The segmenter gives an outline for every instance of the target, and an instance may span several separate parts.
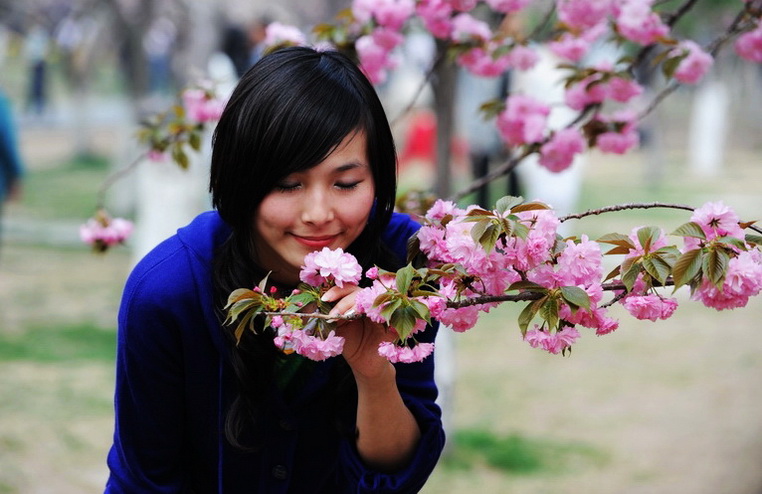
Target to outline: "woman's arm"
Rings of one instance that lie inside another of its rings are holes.
[[[392,339],[392,335],[385,326],[364,319],[347,321],[339,325],[337,333],[345,339],[343,356],[352,370],[357,387],[358,395],[356,427],[357,431],[356,447],[363,460],[370,468],[382,472],[392,472],[403,468],[411,459],[421,435],[417,421],[404,402],[397,385],[395,367],[377,352],[379,344]],[[327,301],[339,300],[332,313],[340,314],[354,306],[354,291],[358,289],[346,287],[342,289],[336,287],[327,293]]]

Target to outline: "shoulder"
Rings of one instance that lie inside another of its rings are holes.
[[[382,235],[383,242],[391,249],[398,254],[407,252],[407,243],[410,237],[416,233],[420,229],[420,225],[407,214],[399,213],[393,213],[392,217]],[[406,258],[403,254],[402,259]]]
[[[166,307],[173,301],[178,303],[182,300],[195,299],[194,294],[200,290],[206,290],[211,283],[211,268],[213,255],[217,245],[222,242],[227,230],[215,212],[207,212],[200,215],[185,227],[179,229],[177,233],[160,243],[138,262],[129,277],[125,286],[123,303],[147,305],[159,305]]]

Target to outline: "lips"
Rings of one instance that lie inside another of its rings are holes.
[[[296,241],[305,246],[312,249],[321,249],[330,246],[336,239],[339,235],[321,236],[305,236],[293,235]]]

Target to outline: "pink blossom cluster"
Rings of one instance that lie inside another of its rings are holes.
[[[608,28],[607,23],[612,22],[620,36],[640,44],[647,45],[665,39],[669,33],[669,27],[662,20],[658,13],[653,11],[654,0],[557,0],[556,5],[559,19],[568,29],[567,34],[560,37],[553,49],[559,55],[574,61],[581,59],[583,52],[588,50],[591,44]]]
[[[600,63],[594,67],[595,73],[570,86],[565,93],[565,103],[571,108],[579,111],[591,104],[603,103],[606,99],[622,103],[627,103],[644,92],[642,86],[627,76],[616,72],[609,63]]]
[[[620,300],[623,307],[634,317],[641,320],[649,320],[654,321],[667,319],[672,316],[678,305],[677,299],[673,298],[668,298],[656,293],[649,293],[641,274],[630,292]],[[640,247],[638,241],[636,250],[630,252],[626,257],[631,257],[638,252],[641,256],[647,253]],[[661,237],[659,241],[653,247],[650,251],[656,250],[666,244],[666,238]],[[630,237],[637,239],[634,228],[633,233]]]
[[[762,253],[757,249],[753,249],[746,243],[746,251],[731,246],[735,253],[729,260],[722,286],[718,287],[705,278],[700,286],[692,295],[693,299],[700,301],[705,305],[719,310],[736,308],[746,306],[750,297],[758,295],[762,289]],[[729,207],[721,201],[707,203],[693,212],[691,219],[693,223],[698,224],[706,237],[705,241],[692,237],[686,238],[685,251],[700,248],[702,244],[724,238],[734,238],[740,243],[745,243],[744,233],[739,223],[739,216]]]
[[[395,363],[401,362],[404,363],[410,363],[422,361],[432,353],[434,349],[434,343],[419,343],[412,347],[397,345],[391,342],[384,342],[379,345],[379,354],[387,358],[390,362]]]
[[[370,81],[374,84],[380,84],[387,80],[389,70],[396,68],[400,62],[394,54],[394,50],[404,41],[404,36],[397,31],[387,28],[381,27],[376,29],[370,34],[362,36],[356,40],[355,45],[362,69]]]
[[[213,91],[200,88],[191,88],[183,91],[182,96],[183,105],[190,120],[200,123],[204,123],[217,121],[221,115],[225,105],[225,101],[215,95]]]
[[[762,23],[758,23],[756,28],[739,36],[735,43],[735,50],[738,55],[747,60],[758,63],[762,63]]]
[[[273,316],[271,326],[279,331],[273,341],[275,345],[285,353],[295,352],[312,360],[320,361],[340,355],[345,341],[343,337],[336,335],[334,331],[330,331],[328,335],[322,337],[317,335],[315,329],[316,321],[302,329],[296,329],[285,321],[281,316]]]
[[[597,306],[602,297],[602,255],[599,245],[583,236],[579,243],[569,240],[560,254],[554,254],[559,222],[552,210],[544,209],[518,212],[514,215],[529,229],[525,237],[512,236],[498,241],[493,250],[488,253],[472,236],[475,222],[468,220],[471,208],[461,209],[446,201],[437,201],[426,215],[427,222],[418,233],[419,247],[433,266],[455,264],[463,268],[441,279],[439,293],[444,299],[433,297],[423,301],[430,308],[432,316],[459,331],[464,331],[474,326],[481,312],[488,311],[495,305],[489,303],[470,305],[463,307],[447,307],[446,303],[479,296],[504,294],[512,284],[523,279],[553,291],[567,286],[580,287],[591,301],[589,310],[573,310],[564,304],[559,311],[562,318],[570,323],[594,328],[602,333],[616,329],[617,323],[607,315],[606,310]],[[570,330],[558,336],[553,330],[543,331],[538,329],[539,333],[529,333],[530,339],[536,336],[537,345],[549,350],[561,351],[565,344],[552,342],[544,336],[549,335],[555,340],[571,343],[567,336],[577,332]],[[540,338],[547,343],[539,344]]]
[[[598,115],[595,119],[606,126],[608,130],[597,135],[595,140],[597,148],[605,153],[624,154],[639,145],[640,139],[636,125],[636,121],[637,117],[632,110],[622,110],[610,116]]]
[[[718,310],[731,309],[743,307],[747,304],[750,297],[758,295],[762,289],[762,255],[757,249],[741,252],[735,257],[730,259],[722,287],[718,289],[713,283],[705,279],[693,295],[693,299]]]
[[[123,243],[131,234],[133,230],[133,223],[125,219],[119,218],[110,218],[100,214],[98,217],[89,219],[85,224],[80,226],[80,239],[85,243],[101,250],[105,250],[109,247]]]
[[[565,327],[561,330],[556,332],[552,332],[544,330],[535,325],[534,329],[527,331],[525,337],[525,341],[534,348],[540,348],[552,354],[558,354],[571,347],[576,341],[579,338],[580,334],[576,328],[569,326]]]
[[[349,253],[345,253],[341,248],[333,250],[325,246],[322,250],[312,252],[306,255],[304,259],[304,265],[300,272],[300,279],[304,282],[311,285],[316,286],[327,284],[335,284],[336,286],[343,287],[344,283],[356,284],[360,281],[362,274],[362,269],[354,256]]]

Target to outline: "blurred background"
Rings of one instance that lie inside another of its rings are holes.
[[[0,493],[100,493],[107,475],[105,460],[111,437],[115,319],[123,284],[132,265],[149,248],[208,206],[205,177],[209,145],[193,158],[189,171],[147,162],[108,191],[108,210],[137,222],[135,236],[125,245],[98,256],[79,241],[79,228],[94,212],[97,193],[107,176],[131,163],[142,151],[134,136],[139,120],[174,103],[178,90],[200,77],[210,77],[227,89],[258,56],[263,25],[276,20],[306,28],[329,20],[349,1],[73,0],[0,0],[0,88],[7,98],[25,172],[17,198],[2,205],[0,236]],[[620,330],[601,338],[585,332],[569,357],[552,356],[524,344],[515,321],[520,308],[504,305],[488,314],[467,334],[444,337],[438,361],[449,441],[447,454],[423,492],[538,493],[762,494],[762,339],[759,335],[762,301],[753,299],[745,309],[716,312],[689,301],[687,292],[679,291],[681,306],[671,320],[655,323],[633,320],[622,312]],[[509,179],[499,179],[482,193],[468,195],[462,201],[488,203],[509,192],[543,200],[568,213],[621,203],[662,201],[698,206],[709,200],[726,202],[746,221],[762,218],[762,68],[739,62],[727,49],[718,59],[712,76],[696,87],[679,89],[644,121],[640,149],[623,157],[590,153],[566,173],[549,178],[529,162]],[[404,112],[421,83],[420,69],[430,58],[431,42],[420,36],[405,46],[403,68],[379,89],[393,123],[401,158],[401,191],[431,187],[434,179],[431,96],[426,88],[410,111]],[[458,96],[452,155],[454,192],[506,158],[476,120],[474,95],[490,94],[464,75]],[[603,234],[649,224],[671,230],[689,219],[677,211],[647,210],[588,218],[568,225],[569,233]],[[696,20],[679,27],[700,41],[708,41],[717,24],[727,20],[738,2],[703,1]],[[652,96],[664,85],[657,74],[643,75]],[[515,89],[533,83],[517,75],[510,81]]]

